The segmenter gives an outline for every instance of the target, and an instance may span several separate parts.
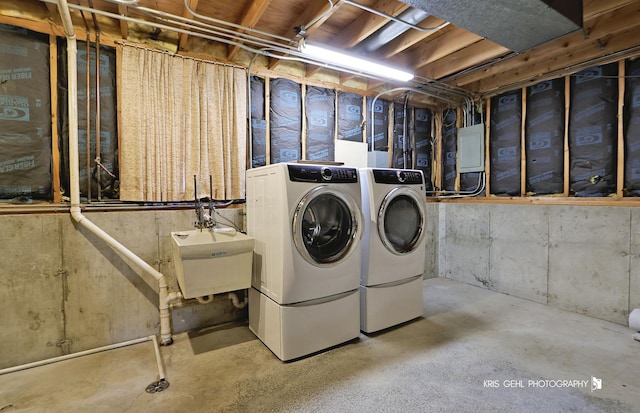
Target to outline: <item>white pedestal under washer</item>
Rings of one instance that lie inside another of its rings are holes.
[[[247,233],[255,239],[252,285],[249,297],[249,327],[277,357],[284,361],[301,357],[348,341],[359,336],[359,282],[361,271],[361,240],[363,229],[359,175],[356,168],[298,163],[281,163],[248,170],[246,175],[247,207]]]
[[[366,333],[375,332],[413,319],[423,314],[422,277],[425,270],[426,247],[425,242],[426,218],[424,177],[421,170],[412,170],[369,168],[363,168],[359,171],[361,180],[363,213],[365,221],[362,252],[362,267],[360,291],[361,295],[361,314],[360,329]]]

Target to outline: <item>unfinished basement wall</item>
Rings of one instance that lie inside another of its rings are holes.
[[[640,306],[640,210],[634,207],[492,204],[464,203],[438,203],[437,213],[429,208],[431,220],[439,220],[436,265],[439,276],[500,292],[570,311],[626,325],[630,309]]]
[[[3,264],[0,268],[0,310],[3,327],[0,331],[0,369],[151,335],[159,333],[158,286],[153,279],[142,279],[107,245],[84,228],[77,227],[68,213],[0,215],[2,225],[0,259]],[[171,255],[170,232],[191,229],[196,215],[190,210],[94,212],[84,213],[88,218],[167,277],[170,291],[179,291]],[[235,309],[226,295],[219,295],[209,304],[200,304],[195,300],[185,301],[183,306],[172,310],[172,333],[176,333],[247,318],[246,309]],[[217,210],[239,227],[243,227],[242,208]]]

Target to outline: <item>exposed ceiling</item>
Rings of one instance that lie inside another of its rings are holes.
[[[581,16],[574,16],[581,1],[527,0],[464,0],[448,2],[429,0],[234,0],[69,0],[80,40],[89,28],[93,41],[96,31],[91,10],[95,16],[102,41],[108,43],[123,40],[163,47],[172,51],[212,56],[225,61],[248,65],[256,50],[266,55],[252,64],[254,69],[290,73],[312,79],[324,79],[333,75],[333,82],[347,86],[363,82],[366,88],[401,86],[349,73],[337,74],[320,63],[307,60],[301,63],[289,60],[299,56],[297,49],[300,39],[351,52],[380,63],[385,63],[413,72],[416,77],[409,85],[453,97],[461,89],[478,97],[529,85],[545,78],[562,76],[585,67],[640,55],[640,0],[583,0]],[[54,0],[0,0],[0,23],[14,24],[40,31],[62,34]]]

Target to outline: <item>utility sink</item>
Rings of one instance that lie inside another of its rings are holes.
[[[213,229],[199,229],[184,231],[171,232],[172,248],[173,259],[175,264],[178,283],[184,298],[193,298],[250,288],[252,268],[253,250],[255,242],[253,238],[231,228],[217,228]]]

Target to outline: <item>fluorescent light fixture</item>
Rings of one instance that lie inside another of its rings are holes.
[[[340,52],[326,48],[302,42],[300,49],[301,52],[322,61],[341,67],[369,74],[401,81],[406,82],[414,78],[414,74],[376,63]]]

